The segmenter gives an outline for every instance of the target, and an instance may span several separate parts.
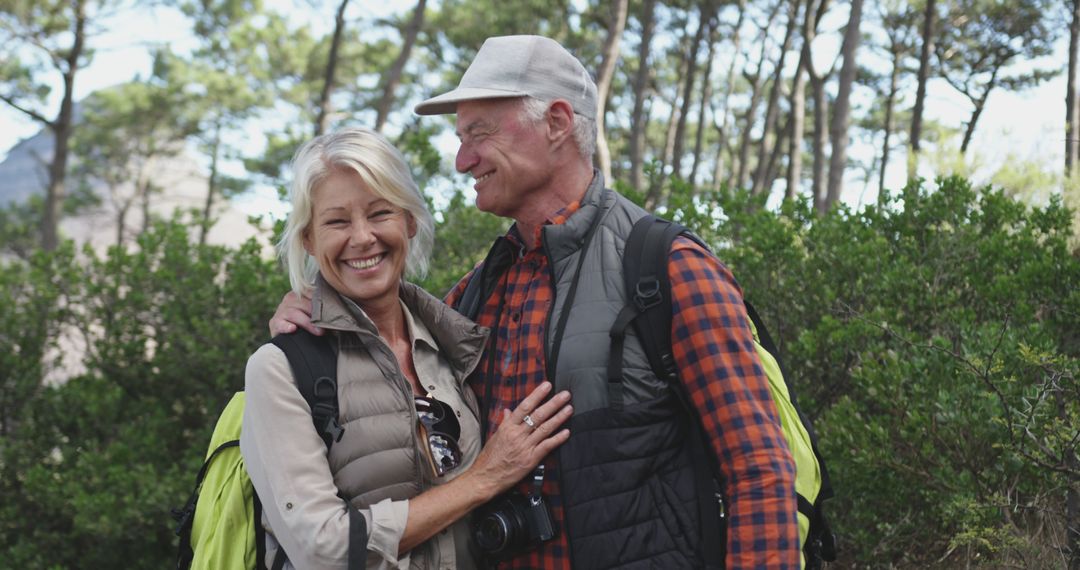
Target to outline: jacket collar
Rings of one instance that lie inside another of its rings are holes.
[[[411,318],[424,325],[413,328],[416,338],[427,342],[444,354],[458,381],[463,381],[477,365],[487,339],[488,329],[480,326],[459,314],[444,303],[414,284],[402,280],[398,295],[411,314]],[[357,305],[350,300],[344,298],[325,281],[322,276],[318,274],[312,296],[312,324],[330,330],[359,333],[362,343],[378,335],[377,327]],[[350,310],[349,304],[356,309]]]
[[[615,202],[615,194],[605,189],[605,182],[602,174],[598,169],[594,169],[594,177],[582,199],[580,208],[575,212],[563,224],[543,226],[543,245],[549,257],[554,261],[564,258],[581,248],[590,228],[599,221]]]

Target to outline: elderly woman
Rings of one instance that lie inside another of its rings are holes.
[[[463,381],[478,362],[487,332],[402,277],[424,272],[434,232],[432,219],[400,153],[376,132],[354,127],[316,138],[299,149],[293,163],[292,209],[279,247],[295,293],[313,296],[313,323],[326,330],[337,352],[339,418],[346,434],[328,450],[313,426],[310,409],[298,389],[284,352],[269,343],[250,357],[246,372],[246,406],[240,446],[250,477],[263,506],[263,524],[267,531],[267,562],[282,548],[294,568],[344,568],[349,558],[349,515],[342,501],[348,501],[363,516],[368,532],[365,555],[367,568],[473,568],[465,515],[517,483],[570,434],[560,426],[570,417],[569,394],[564,392],[547,399],[551,385],[541,386],[512,411],[506,410],[498,431],[481,450],[478,402]],[[424,436],[420,418],[441,409],[459,424],[457,440]]]

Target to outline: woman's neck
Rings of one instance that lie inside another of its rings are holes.
[[[359,306],[375,325],[380,336],[391,346],[403,339],[408,340],[408,333],[402,308],[399,300],[396,296],[376,304],[364,304]]]

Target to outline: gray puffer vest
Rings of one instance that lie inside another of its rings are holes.
[[[612,325],[626,302],[621,258],[633,223],[647,212],[605,186],[598,171],[579,208],[564,224],[545,226],[542,231],[543,252],[548,256],[555,286],[555,299],[547,320],[545,353],[548,379],[553,379],[557,389],[571,390],[575,415],[569,423],[571,438],[559,451],[560,483],[572,563],[575,568],[702,568],[697,493],[689,445],[691,424],[667,382],[654,375],[644,351],[632,329],[628,331],[624,353],[622,382],[609,385],[606,375]],[[497,243],[483,267],[473,274],[489,284],[514,260]],[[572,307],[565,306],[572,288]]]
[[[341,440],[329,450],[328,460],[337,488],[360,509],[388,498],[398,500],[410,498],[425,490],[422,455],[414,428],[418,421],[411,388],[400,370],[395,355],[379,337],[376,326],[367,318],[358,319],[344,305],[340,297],[322,283],[322,277],[313,298],[312,323],[339,333],[334,335],[338,345],[339,417],[345,432]],[[476,365],[481,354],[487,330],[457,314],[440,301],[413,284],[403,282],[400,295],[417,319],[422,320],[443,351],[460,385]],[[472,391],[465,388],[462,396],[473,411],[477,413],[477,403]],[[402,421],[387,421],[397,417]]]
[[[360,510],[386,499],[401,500],[413,498],[433,486],[416,431],[418,419],[412,391],[391,349],[380,338],[376,325],[363,315],[349,309],[344,302],[319,276],[312,302],[312,323],[331,331],[338,350],[339,419],[344,430],[343,438],[329,449],[328,458],[334,481],[342,496]],[[455,382],[461,387],[463,399],[473,413],[479,415],[477,399],[464,382],[479,361],[487,335],[486,329],[463,317],[416,285],[402,282],[400,297],[417,321],[422,321],[440,348],[451,368]],[[427,550],[424,545],[413,550],[411,567],[429,567]]]

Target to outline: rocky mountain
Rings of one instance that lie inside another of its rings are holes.
[[[160,159],[146,166],[149,178],[161,192],[152,196],[149,209],[152,215],[170,217],[176,209],[201,211],[206,203],[207,179],[204,170],[189,153],[181,153],[174,157]],[[14,146],[0,165],[0,207],[23,202],[35,195],[43,195],[48,182],[47,165],[51,159],[54,139],[49,130],[44,130]],[[100,199],[100,205],[89,208],[73,217],[63,218],[60,225],[61,235],[73,239],[79,244],[90,243],[99,251],[117,242],[120,212],[124,203],[132,200],[135,191],[133,183],[111,188],[98,180],[90,184],[91,192]],[[215,213],[217,221],[208,234],[207,242],[225,245],[236,245],[258,234],[258,230],[248,223],[247,216],[233,205],[218,198]],[[124,220],[126,243],[142,227],[143,216],[140,204],[132,204]],[[69,177],[69,187],[77,183]]]

